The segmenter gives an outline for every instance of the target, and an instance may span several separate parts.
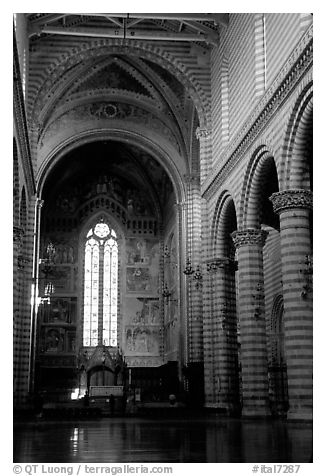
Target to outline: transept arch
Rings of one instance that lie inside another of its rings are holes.
[[[84,131],[72,137],[69,137],[65,142],[61,142],[57,147],[50,151],[43,161],[39,169],[36,177],[38,193],[41,197],[46,178],[54,166],[68,153],[80,146],[101,140],[114,140],[128,144],[132,144],[149,153],[164,169],[168,175],[173,185],[177,202],[182,202],[185,198],[185,189],[182,176],[182,171],[179,171],[171,155],[171,152],[164,148],[159,144],[150,139],[140,135],[133,131],[111,128],[113,129]]]

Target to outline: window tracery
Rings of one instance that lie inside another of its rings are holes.
[[[118,294],[118,245],[116,232],[109,227],[106,223],[100,221],[88,231],[86,236],[84,270],[84,295],[83,318],[83,345],[87,347],[100,345],[113,346],[117,346],[117,316]]]

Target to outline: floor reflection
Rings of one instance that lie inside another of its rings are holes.
[[[280,421],[261,421],[226,419],[211,416],[206,418],[184,419],[157,419],[123,418],[103,419],[96,421],[64,422],[45,422],[17,424],[14,429],[14,462],[42,462],[46,463],[97,462],[101,463],[146,462],[196,463],[213,462],[227,463],[232,462],[292,462],[297,463],[310,462],[312,453],[312,425]]]

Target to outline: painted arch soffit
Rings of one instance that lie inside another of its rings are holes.
[[[61,122],[65,129],[70,121],[84,119],[97,121],[101,119],[130,119],[141,123],[146,122],[150,127],[162,132],[181,154],[186,156],[189,145],[190,127],[186,117],[187,107],[182,102],[189,102],[189,97],[184,90],[183,86],[167,72],[164,77],[169,79],[170,85],[162,81],[157,71],[153,71],[148,65],[143,62],[143,66],[146,71],[141,72],[137,61],[135,66],[129,62],[116,56],[98,60],[92,66],[85,64],[82,71],[76,65],[77,71],[70,72],[70,77],[65,79],[59,88],[59,85],[38,116],[37,137],[37,142],[40,148],[46,134],[52,129],[58,128]],[[175,85],[176,95],[171,87]]]

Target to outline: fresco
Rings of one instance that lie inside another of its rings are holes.
[[[52,298],[50,304],[46,304],[40,305],[39,309],[41,322],[46,323],[55,323],[62,322],[70,324],[75,322],[76,318],[76,298]]]
[[[158,299],[142,298],[126,298],[125,303],[125,321],[126,325],[132,325],[136,326],[143,325],[160,325],[160,314],[159,301]]]
[[[159,279],[159,244],[152,240],[129,238],[126,243],[126,261],[127,265],[126,270],[126,289],[127,293],[137,294],[141,295],[145,294],[150,295],[158,295]]]
[[[154,355],[159,355],[159,337],[159,329],[152,329],[141,327],[125,327],[126,343],[126,355],[144,355],[149,354]]]
[[[44,269],[40,269],[40,293],[41,295],[45,294],[45,289],[48,282],[51,282],[54,286],[54,292],[60,293],[71,292],[72,288],[71,277],[71,267],[67,266],[60,267],[52,267],[49,271],[45,272]]]
[[[126,247],[127,265],[145,265],[151,267],[153,266],[158,268],[159,260],[159,246],[157,242],[153,240],[132,238],[129,238],[126,242]]]
[[[149,355],[158,356],[160,351],[160,309],[158,299],[142,298],[126,298],[126,309],[124,333],[125,349],[125,355]]]

